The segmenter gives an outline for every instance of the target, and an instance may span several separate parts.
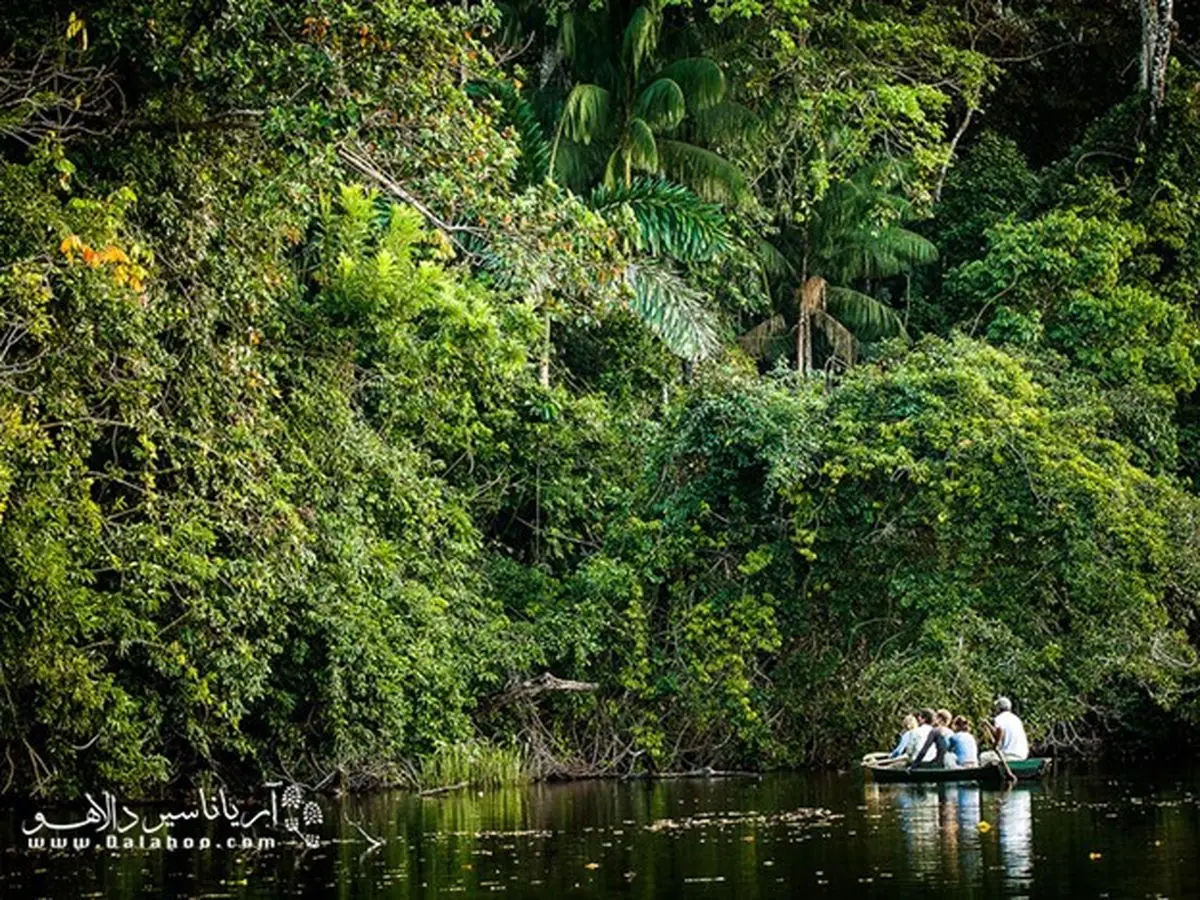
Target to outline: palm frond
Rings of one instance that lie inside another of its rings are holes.
[[[614,189],[622,184],[622,175],[623,161],[628,149],[623,145],[618,145],[609,156],[606,163],[601,184],[606,187]]]
[[[642,63],[652,55],[657,49],[659,17],[645,6],[639,6],[632,15],[624,33],[622,45],[622,61],[634,78],[637,82]]]
[[[909,272],[917,266],[933,262],[937,257],[937,247],[920,235],[899,226],[891,226],[875,229],[865,228],[854,230],[844,235],[831,256],[838,280],[849,281],[861,278],[885,278]]]
[[[638,178],[629,186],[599,187],[592,192],[589,204],[602,215],[626,206],[633,214],[639,229],[638,250],[683,261],[697,261],[710,259],[726,251],[730,245],[730,236],[719,207],[702,201],[686,188],[659,178]]]
[[[631,264],[626,271],[627,282],[632,290],[630,308],[664,343],[671,352],[684,359],[697,360],[708,358],[716,354],[721,346],[718,334],[716,318],[711,308],[711,300],[703,293],[693,288],[675,273],[665,267],[656,265]]]
[[[706,143],[725,144],[744,140],[758,133],[762,127],[762,122],[755,112],[748,107],[734,101],[724,100],[711,106],[697,110],[690,121],[696,138]]]
[[[825,336],[831,346],[832,352],[830,362],[843,368],[848,368],[854,365],[855,359],[857,354],[858,342],[854,334],[832,315],[826,311],[818,309],[813,311],[811,317],[814,324]]]
[[[855,333],[867,338],[901,335],[908,336],[898,312],[870,295],[848,288],[829,285],[826,289],[826,305],[829,313]]]
[[[643,171],[653,172],[658,169],[659,161],[655,136],[649,125],[642,118],[634,118],[629,121],[626,140],[630,162],[633,167]]]
[[[573,62],[577,62],[577,17],[573,11],[567,11],[561,14],[558,24],[558,37],[559,47],[564,57]]]
[[[776,314],[748,330],[737,338],[737,342],[748,355],[755,359],[764,359],[772,361],[787,352],[794,329],[789,327],[782,315]]]
[[[682,90],[678,84],[669,78],[659,78],[642,91],[634,104],[634,114],[644,120],[656,131],[670,131],[680,124],[686,113],[686,102]]]
[[[689,110],[695,112],[707,109],[721,102],[724,97],[726,85],[724,75],[719,66],[712,60],[705,57],[690,57],[677,60],[668,65],[658,73],[658,77],[671,79],[677,83],[683,91]]]
[[[659,159],[661,170],[687,185],[702,198],[711,202],[740,203],[748,193],[744,176],[738,168],[720,156],[713,152],[685,142],[659,139],[658,144]]]
[[[554,155],[554,168],[553,177],[560,183],[568,186],[577,192],[583,191],[593,180],[597,171],[603,166],[605,157],[604,148],[597,144],[585,145],[567,141],[561,141]]]
[[[568,96],[561,115],[561,126],[566,137],[574,141],[587,145],[604,133],[608,125],[611,97],[608,91],[597,84],[575,84]]]
[[[788,258],[771,242],[763,238],[758,238],[753,245],[753,253],[758,264],[767,274],[777,277],[796,274],[796,269]]]

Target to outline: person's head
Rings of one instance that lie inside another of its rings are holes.
[[[995,708],[996,712],[1012,712],[1012,703],[1010,699],[1005,696],[999,696],[995,702]]]
[[[917,712],[917,717],[920,723],[925,724],[933,724],[935,717],[934,711],[930,708],[923,708]]]
[[[909,714],[903,718],[903,727],[905,731],[910,731],[918,727],[918,722],[916,716]]]
[[[947,728],[950,724],[953,717],[950,711],[944,708],[938,710],[936,713],[936,723]]]
[[[970,732],[970,724],[964,716],[959,715],[954,718],[951,726],[955,732]]]

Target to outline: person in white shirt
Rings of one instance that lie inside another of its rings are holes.
[[[918,724],[915,716],[910,714],[903,717],[903,730],[895,747],[888,755],[888,759],[911,758],[916,752],[920,745],[917,741],[917,732]]]
[[[998,698],[995,704],[996,715],[991,726],[985,726],[996,748],[982,753],[979,758],[980,765],[999,764],[1001,754],[1008,760],[1026,760],[1029,755],[1029,746],[1024,726],[1020,718],[1013,713],[1011,699],[1002,696]]]
[[[935,716],[934,710],[925,708],[917,712],[918,724],[913,741],[912,752],[914,756],[924,748],[924,753],[918,758],[910,758],[910,763],[915,764],[932,762],[936,756],[936,748],[930,745],[926,750],[927,740],[933,728]]]

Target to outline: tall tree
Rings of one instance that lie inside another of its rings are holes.
[[[904,323],[897,311],[868,292],[856,289],[854,284],[871,283],[909,273],[916,267],[933,261],[937,256],[936,246],[903,225],[912,214],[911,204],[895,191],[897,172],[892,164],[875,164],[863,168],[850,179],[833,184],[815,207],[803,228],[784,233],[783,252],[800,279],[795,292],[796,327],[788,330],[784,314],[775,315],[743,336],[742,345],[754,355],[764,355],[770,345],[794,335],[797,369],[806,374],[814,369],[813,332],[821,330],[833,349],[832,360],[843,367],[853,364],[858,336],[889,336],[905,332]]]
[[[747,194],[746,180],[739,169],[714,151],[685,139],[680,130],[686,119],[692,119],[697,133],[712,130],[717,121],[748,121],[747,111],[726,100],[726,80],[719,65],[703,55],[662,60],[660,44],[664,17],[662,0],[651,0],[633,10],[623,24],[615,4],[564,14],[559,23],[559,47],[573,83],[558,114],[551,156],[552,173],[579,191],[600,181],[608,187],[632,185],[634,173],[663,174],[689,187],[703,199],[716,202],[740,202]]]
[[[1174,0],[1138,0],[1142,29],[1142,40],[1139,85],[1149,96],[1149,111],[1151,126],[1156,124],[1157,114],[1165,95],[1167,68],[1172,42]]]

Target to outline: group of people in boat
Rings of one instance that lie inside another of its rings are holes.
[[[1012,710],[1012,704],[1008,697],[1000,697],[995,701],[994,718],[990,723],[984,722],[984,728],[995,749],[980,753],[970,723],[964,716],[952,714],[949,710],[925,708],[904,718],[904,729],[896,746],[887,757],[885,764],[898,765],[907,764],[915,768],[957,768],[1000,764],[1001,760],[1026,760],[1030,753],[1023,722]]]

